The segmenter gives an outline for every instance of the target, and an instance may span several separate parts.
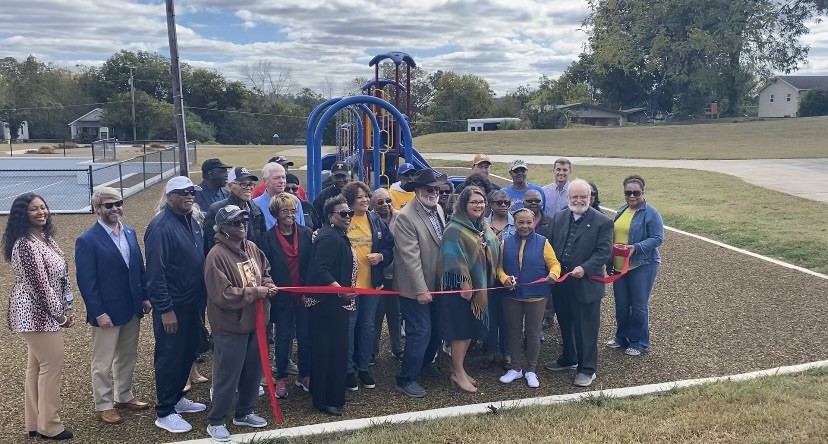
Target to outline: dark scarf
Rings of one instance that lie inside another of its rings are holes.
[[[299,253],[299,239],[298,230],[294,222],[293,231],[293,236],[292,243],[289,243],[279,228],[278,224],[274,225],[273,229],[276,234],[281,247],[285,255],[291,282],[291,286],[297,286],[301,285],[300,278]],[[295,305],[300,305],[300,295],[295,293],[290,293],[292,303]]]

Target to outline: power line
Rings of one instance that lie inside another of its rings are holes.
[[[67,108],[78,107],[85,107],[90,106],[103,105],[115,103],[129,103],[129,101],[112,101],[108,102],[99,102],[82,104],[62,105],[54,106],[32,107],[23,107],[0,109],[0,111],[20,111],[43,110],[59,110]]]

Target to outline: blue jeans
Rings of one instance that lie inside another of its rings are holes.
[[[274,337],[275,349],[276,378],[281,379],[287,377],[286,369],[291,350],[294,321],[297,341],[299,377],[305,377],[310,375],[310,337],[307,307],[290,305],[273,310],[275,318],[271,320],[275,325],[276,332]]]
[[[374,324],[380,296],[361,295],[356,298],[357,311],[349,313],[348,338],[348,355],[347,373],[353,373],[357,371],[368,371],[370,359],[373,352],[374,338],[375,333]],[[356,356],[353,355],[356,347]]]
[[[489,293],[488,308],[489,325],[487,334],[484,340],[484,348],[487,353],[492,354],[498,353],[505,356],[508,355],[508,342],[505,322],[503,316],[503,299],[505,296],[505,290],[496,290]]]
[[[629,271],[625,276],[613,283],[617,329],[615,339],[622,348],[633,348],[640,351],[646,350],[650,344],[649,319],[649,298],[661,263],[655,262],[634,268]]]
[[[400,296],[400,303],[401,314],[405,322],[405,330],[406,336],[403,357],[397,377],[397,386],[404,387],[415,380],[425,365],[429,365],[436,354],[440,341],[436,303],[432,302],[428,304],[419,304],[417,300]]]

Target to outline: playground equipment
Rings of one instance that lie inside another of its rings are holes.
[[[414,148],[408,120],[411,110],[410,84],[411,68],[416,66],[413,59],[407,54],[400,52],[390,52],[373,58],[368,66],[375,66],[375,79],[366,83],[362,89],[363,95],[330,99],[319,105],[309,116],[306,133],[308,169],[308,195],[312,200],[322,189],[322,171],[330,168],[334,161],[343,160],[349,165],[349,169],[357,174],[360,179],[376,190],[382,183],[392,184],[396,179],[396,172],[400,157],[419,169],[431,167]],[[329,120],[341,110],[347,110],[349,114],[337,116],[337,153],[322,157],[321,152],[322,135]],[[395,63],[395,79],[379,79],[379,63],[387,58]],[[406,87],[400,83],[400,70],[403,62],[406,66]],[[406,92],[406,114],[400,111],[401,95]]]

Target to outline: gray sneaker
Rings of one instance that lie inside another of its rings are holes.
[[[220,442],[229,442],[231,439],[231,435],[224,424],[218,425],[208,425],[207,430],[210,437],[214,440]]]
[[[553,361],[544,365],[544,368],[551,371],[558,371],[573,370],[577,369],[577,364],[567,365],[560,365],[557,361]]]
[[[404,386],[395,385],[395,390],[408,396],[414,398],[421,398],[426,396],[427,392],[422,387],[418,385],[416,381],[413,381]]]
[[[589,387],[596,378],[596,374],[588,375],[582,373],[578,373],[574,379],[574,385],[581,387]]]
[[[233,424],[239,426],[245,426],[257,428],[267,427],[267,421],[263,418],[253,413],[250,413],[241,418],[233,418]]]

